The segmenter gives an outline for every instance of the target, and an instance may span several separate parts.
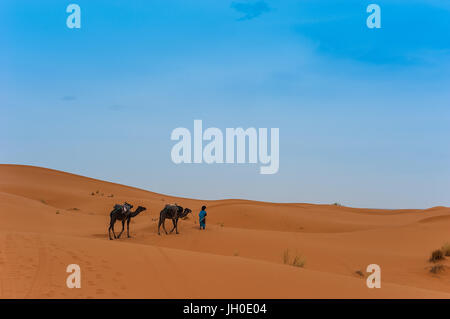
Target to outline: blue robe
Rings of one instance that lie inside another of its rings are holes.
[[[199,219],[200,227],[204,229],[205,229],[206,221],[206,215],[207,215],[206,211],[202,210],[203,211],[200,211],[199,215]]]

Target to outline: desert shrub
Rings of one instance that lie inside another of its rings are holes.
[[[429,260],[431,262],[436,262],[444,259],[444,255],[442,251],[443,250],[437,250],[433,251]]]
[[[296,255],[293,260],[292,262],[292,266],[299,267],[303,268],[306,262],[306,260],[300,255]]]
[[[306,260],[303,256],[298,254],[294,254],[291,259],[291,255],[289,249],[286,249],[283,253],[283,263],[297,267],[304,267]]]
[[[289,262],[289,251],[287,248],[283,253],[283,262],[284,264],[288,264]]]
[[[435,265],[430,268],[430,272],[434,274],[437,274],[442,272],[446,269],[445,268],[443,265],[439,264],[438,264],[436,265]]]
[[[449,244],[448,242],[444,244],[441,249],[445,257],[446,256],[450,256],[450,242]]]

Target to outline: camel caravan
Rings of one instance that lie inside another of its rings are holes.
[[[119,239],[123,232],[125,227],[125,221],[127,224],[127,237],[130,238],[129,231],[129,226],[131,218],[135,217],[140,213],[146,210],[146,207],[138,206],[134,211],[130,211],[134,206],[126,202],[122,205],[116,204],[110,214],[110,224],[108,230],[109,239],[112,240],[111,231],[115,239]],[[192,213],[192,210],[188,208],[184,208],[176,204],[166,204],[160,213],[158,225],[158,235],[160,235],[160,230],[161,224],[166,234],[168,233],[165,227],[165,219],[171,219],[173,224],[173,229],[169,232],[171,233],[175,230],[177,235],[179,234],[177,226],[179,218],[184,218],[190,213]],[[116,236],[114,229],[114,225],[116,221],[122,221],[122,229],[118,235]]]

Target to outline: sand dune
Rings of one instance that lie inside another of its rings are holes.
[[[202,201],[173,197],[53,170],[29,166],[11,165],[0,165],[0,298],[450,298],[450,268],[436,276],[428,272],[432,264],[427,261],[431,251],[450,241],[450,207],[436,207],[425,210],[381,210],[307,204],[279,204],[238,200]],[[199,231],[196,215],[179,222],[180,235],[157,235],[157,218],[163,205],[174,202],[189,207],[196,213],[204,202],[208,207],[207,231]],[[132,221],[131,230],[132,237],[111,241],[107,237],[107,228],[111,206],[124,201],[144,206],[148,209]],[[382,271],[382,288],[368,289],[365,280],[355,273],[373,263],[380,264]],[[82,272],[82,286],[79,290],[66,288],[66,265],[79,264]],[[306,262],[303,268],[284,264],[283,255],[286,250],[303,258]],[[445,259],[443,265],[450,267],[450,263]]]

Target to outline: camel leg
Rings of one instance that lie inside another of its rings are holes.
[[[116,235],[114,231],[114,225],[116,221],[117,220],[113,217],[111,217],[110,224],[109,230],[108,228],[109,239],[112,240],[112,239],[110,234],[111,230],[114,236],[115,239],[116,237]]]
[[[127,221],[127,237],[130,238],[131,237],[129,233],[129,228],[130,220],[132,219],[128,218]]]
[[[118,236],[119,239],[122,234],[124,230],[125,220],[122,220],[122,229]]]
[[[174,219],[172,219],[173,225],[173,227],[171,231],[169,232],[172,233],[174,229],[175,231],[176,229],[176,234],[179,234],[177,227],[178,222],[178,218]]]
[[[112,224],[110,222],[110,225],[108,229],[108,231],[109,239],[112,240],[111,235]]]
[[[162,223],[162,218],[160,217],[158,225],[158,235],[160,235],[160,227]]]
[[[117,237],[115,233],[114,228],[115,221],[114,221],[111,226],[111,229],[113,233],[114,237],[115,240]]]
[[[166,229],[165,226],[165,220],[163,220],[162,225],[164,230],[167,236],[167,234],[168,234]]]
[[[175,219],[172,219],[173,227],[170,232],[171,233],[175,230],[176,226],[176,224]]]
[[[110,240],[112,240],[111,235],[111,231],[113,223],[113,219],[111,216],[110,220],[110,224],[108,230],[108,235]]]

